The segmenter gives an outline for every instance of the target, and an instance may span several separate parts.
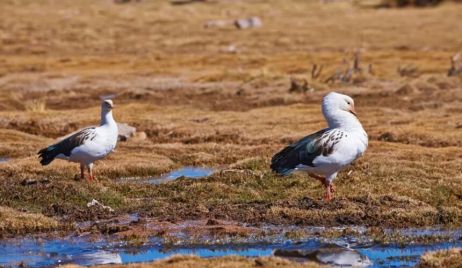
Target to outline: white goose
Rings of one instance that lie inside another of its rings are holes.
[[[113,151],[116,145],[118,137],[118,127],[112,115],[113,103],[111,100],[103,100],[101,107],[101,122],[99,127],[89,127],[72,134],[55,144],[43,149],[38,152],[41,165],[47,165],[50,163],[56,158],[70,161],[80,163],[81,175],[81,179],[83,179],[85,168],[87,168],[89,174],[88,179],[90,181],[94,180],[93,171],[93,162],[103,158]]]
[[[353,99],[346,95],[332,92],[323,97],[322,108],[323,114],[328,124],[328,127],[310,135],[287,147],[272,157],[271,169],[282,175],[287,175],[296,170],[306,171],[311,176],[321,181],[326,188],[325,199],[329,201],[333,198],[334,187],[332,182],[336,178],[337,173],[363,154],[366,150],[368,145],[368,137],[357,117],[355,112]]]

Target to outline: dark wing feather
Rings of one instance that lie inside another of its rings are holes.
[[[273,156],[271,162],[271,169],[281,175],[286,175],[293,171],[299,164],[314,167],[313,161],[317,156],[322,155],[326,156],[331,154],[335,145],[343,135],[343,131],[339,131],[324,129],[305,137],[297,142],[288,146],[278,153]]]
[[[58,155],[62,154],[68,157],[71,155],[71,151],[75,148],[83,144],[88,140],[92,140],[96,137],[95,127],[89,127],[91,128],[86,128],[79,131],[65,138],[59,142],[48,147],[40,150],[38,153],[40,160],[41,165],[47,165],[53,161]]]

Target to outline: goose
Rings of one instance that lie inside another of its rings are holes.
[[[272,170],[281,175],[287,175],[296,170],[305,171],[310,176],[320,181],[324,186],[326,190],[324,198],[328,201],[332,200],[335,189],[333,182],[339,172],[365,153],[368,145],[368,136],[360,122],[355,111],[354,100],[350,97],[346,95],[334,92],[331,92],[323,97],[322,106],[322,112],[325,119],[327,121],[328,127],[311,134],[292,144],[286,147],[272,157],[270,166]]]
[[[93,174],[93,163],[105,157],[115,149],[118,138],[118,129],[117,124],[114,119],[112,113],[114,106],[112,100],[104,100],[101,105],[101,119],[100,126],[96,127],[88,127],[71,134],[60,141],[52,145],[42,149],[38,153],[41,165],[45,166],[49,164],[56,158],[66,160],[73,162],[80,163],[80,178],[84,179],[85,168],[88,170],[88,182],[92,182],[95,178]]]

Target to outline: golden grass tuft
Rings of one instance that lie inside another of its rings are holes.
[[[31,112],[42,113],[46,111],[46,101],[38,99],[33,99],[35,100],[29,100],[24,103],[24,109],[29,112]]]
[[[421,262],[415,267],[420,268],[435,268],[439,267],[452,268],[457,268],[461,267],[462,261],[462,249],[458,248],[453,248],[453,249],[434,251],[425,253],[421,258]]]
[[[36,213],[21,212],[17,210],[2,206],[0,206],[0,235],[9,234],[23,234],[35,232],[51,231],[56,229],[59,227],[59,223],[55,219]]]

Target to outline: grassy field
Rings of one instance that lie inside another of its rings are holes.
[[[218,1],[175,6],[166,1],[147,1],[116,4],[111,1],[75,0],[5,0],[0,3],[0,155],[10,160],[0,164],[0,233],[4,235],[61,229],[67,230],[76,222],[136,213],[161,221],[205,220],[214,219],[260,224],[264,223],[332,226],[361,225],[372,227],[407,227],[440,225],[459,228],[462,224],[462,77],[447,77],[451,57],[462,49],[460,16],[462,5],[449,3],[430,8],[382,9],[360,8],[346,1],[324,4],[319,1]],[[334,90],[348,94],[355,98],[359,117],[370,137],[370,145],[366,155],[341,174],[336,181],[337,190],[335,199],[329,203],[322,201],[323,187],[302,173],[282,178],[269,171],[269,158],[285,145],[325,126],[320,110],[322,95]],[[46,167],[40,166],[35,153],[56,139],[82,127],[99,123],[100,96],[114,95],[116,121],[129,123],[145,134],[119,143],[115,152],[94,167],[99,182],[93,184],[76,180],[79,165],[58,161]],[[180,180],[159,185],[145,185],[138,178],[152,177],[185,165],[219,168],[223,170],[203,180]],[[244,18],[259,15],[264,25],[260,28],[238,30],[231,23],[220,27],[205,27],[208,21]],[[359,51],[359,68],[349,81],[326,82],[328,78],[351,67],[354,56]],[[291,78],[308,83],[306,93],[289,93]],[[97,211],[86,206],[93,198],[113,208],[115,212]],[[324,67],[318,78],[310,76],[314,64]],[[23,219],[29,217],[37,223],[32,225]]]

